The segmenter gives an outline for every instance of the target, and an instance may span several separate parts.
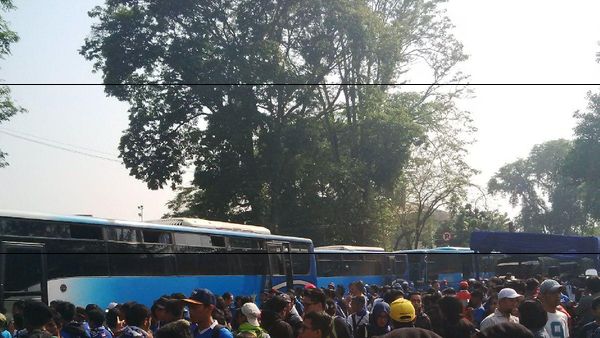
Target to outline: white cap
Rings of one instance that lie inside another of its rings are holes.
[[[514,289],[510,288],[503,288],[498,294],[498,300],[505,298],[509,298],[512,299],[516,298],[523,297],[523,296],[517,293]]]
[[[257,327],[261,325],[260,324],[258,320],[259,317],[260,319],[261,312],[257,305],[253,303],[250,302],[243,305],[241,309],[242,314],[247,318],[248,323],[252,325]]]

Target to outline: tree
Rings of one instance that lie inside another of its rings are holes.
[[[376,230],[386,221],[389,195],[408,160],[411,146],[420,140],[424,132],[417,111],[438,89],[440,80],[454,80],[453,66],[465,59],[461,46],[449,32],[451,25],[437,7],[439,1],[361,0],[314,1],[226,0],[168,2],[156,0],[108,0],[105,6],[96,8],[89,14],[98,20],[80,52],[103,74],[107,94],[129,103],[130,124],[120,142],[121,155],[131,174],[155,190],[164,186],[181,187],[183,170],[193,164],[195,173],[192,185],[171,204],[177,212],[216,219],[265,224],[276,231],[322,239],[329,242],[374,243],[383,235]],[[433,84],[422,93],[400,93],[388,83],[403,81],[401,76],[415,60],[425,60],[432,71]],[[171,85],[128,86],[121,84],[156,83]]]
[[[590,92],[588,95],[588,112],[576,112],[574,116],[579,120],[574,130],[575,134],[575,138],[572,148],[566,157],[565,164],[565,171],[568,176],[573,179],[580,189],[580,195],[584,211],[588,215],[592,217],[592,221],[597,222],[600,218],[600,122],[600,94]]]
[[[532,232],[548,232],[558,234],[585,234],[588,230],[585,213],[581,206],[579,188],[573,179],[567,176],[564,169],[565,161],[572,148],[571,140],[558,139],[534,146],[528,157],[503,166],[488,182],[488,189],[490,193],[495,194],[509,195],[509,201],[514,206],[521,205],[521,211],[516,223],[524,230]]]
[[[501,213],[497,210],[482,210],[476,207],[471,204],[467,203],[452,212],[452,216],[449,221],[444,222],[437,228],[435,236],[436,240],[436,246],[448,246],[469,247],[470,241],[470,234],[474,231],[507,231],[509,219],[505,213]],[[443,234],[447,232],[451,234],[450,240],[443,240]]]
[[[13,116],[18,113],[25,112],[25,109],[15,104],[10,95],[10,88],[7,86],[0,86],[0,123],[7,121]],[[9,28],[7,23],[1,15],[0,17],[0,58],[4,58],[5,56],[10,54],[10,45],[18,41],[19,39],[17,34]],[[15,8],[11,0],[0,0],[0,8],[5,11],[11,10]],[[7,166],[8,164],[5,159],[7,154],[0,150],[0,168]]]
[[[458,203],[465,200],[471,177],[478,172],[469,166],[466,160],[466,146],[472,142],[470,138],[475,129],[471,126],[471,120],[468,112],[458,110],[453,103],[452,96],[442,95],[428,105],[423,105],[427,112],[422,114],[424,118],[423,123],[428,131],[422,143],[413,146],[409,163],[398,185],[399,192],[397,216],[400,224],[399,233],[394,248],[398,248],[402,239],[404,239],[404,246],[410,248],[418,248],[424,239],[422,235],[428,225],[431,218],[445,207],[450,207],[452,203]]]

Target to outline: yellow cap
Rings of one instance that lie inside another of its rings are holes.
[[[400,298],[390,304],[390,315],[391,319],[397,322],[406,323],[411,322],[416,319],[416,315],[415,308],[409,300],[402,298]]]

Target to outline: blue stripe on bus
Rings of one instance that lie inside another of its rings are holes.
[[[104,308],[111,302],[120,303],[130,301],[135,301],[149,306],[162,295],[180,292],[188,297],[195,288],[209,288],[217,297],[225,292],[231,292],[235,295],[255,295],[264,288],[265,276],[259,276],[251,275],[249,276],[171,276],[155,277],[151,276],[137,277],[75,277],[49,281],[49,293],[51,300],[67,300],[79,306],[85,306],[89,304],[97,304]],[[67,288],[66,292],[59,292],[60,284],[65,284]]]

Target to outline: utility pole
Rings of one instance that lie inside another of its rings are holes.
[[[141,221],[143,222],[143,212],[144,206],[142,205],[140,205],[137,207],[140,212],[138,213],[138,217],[139,216]]]

